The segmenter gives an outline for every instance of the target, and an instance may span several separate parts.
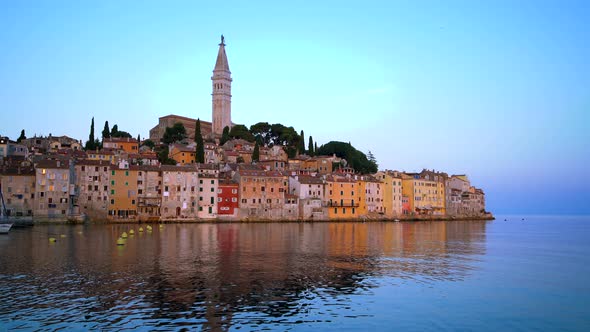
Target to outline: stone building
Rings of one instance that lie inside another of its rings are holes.
[[[196,128],[196,123],[197,119],[190,118],[172,114],[159,118],[158,125],[149,130],[150,140],[157,144],[160,142],[164,135],[165,131],[167,127],[173,127],[177,123],[182,123],[187,133],[187,137],[192,140],[194,136]],[[212,126],[211,122],[200,120],[201,129],[201,133],[203,137],[207,137],[211,135]]]
[[[69,163],[59,160],[41,160],[35,166],[35,193],[33,213],[36,219],[51,219],[66,220],[70,211],[70,201],[74,194],[74,185],[69,181],[71,180]]]
[[[8,216],[32,216],[34,208],[35,186],[35,170],[31,167],[22,167],[18,166],[10,167],[4,164],[0,169],[0,188],[3,197],[6,210]]]
[[[199,191],[199,178],[198,171],[195,165],[179,166],[175,166],[161,165],[162,177],[162,189],[161,218],[166,220],[175,219],[175,220],[196,219],[197,217]]]
[[[239,169],[234,176],[235,180],[240,184],[240,212],[239,217],[242,218],[271,220],[281,220],[284,216],[285,195],[288,189],[288,181],[287,176],[277,171],[272,171],[248,169]]]
[[[111,169],[110,162],[106,161],[88,160],[80,160],[75,165],[75,179],[76,197],[75,204],[78,208],[79,212],[84,214],[93,220],[103,220],[107,218],[109,202],[109,188]]]
[[[160,208],[162,201],[162,174],[160,167],[148,165],[142,165],[138,167],[137,190],[137,203],[138,219],[144,221],[159,221],[161,212]]]
[[[217,173],[200,173],[199,176],[199,186],[198,217],[201,219],[212,219],[217,216],[218,206],[218,189],[219,181]]]

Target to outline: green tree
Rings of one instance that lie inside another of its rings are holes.
[[[229,133],[230,133],[230,129],[229,126],[225,126],[223,130],[222,135],[220,141],[220,145],[224,145],[225,143],[231,139]]]
[[[308,152],[310,156],[314,156],[315,155],[314,151],[314,147],[313,140],[312,136],[309,137],[308,148]]]
[[[258,162],[260,157],[260,152],[258,140],[255,144],[254,149],[252,155],[252,161]]]
[[[114,124],[110,133],[110,134],[112,138],[112,135],[118,132],[118,126],[116,123],[115,126]]]
[[[109,126],[108,121],[105,121],[104,130],[103,128],[102,135],[102,139],[109,138],[111,137],[111,134]]]
[[[305,154],[305,139],[304,132],[302,129],[299,136],[300,137],[299,140],[298,150],[299,154]]]
[[[147,140],[144,140],[142,145],[147,146],[152,149],[155,147],[155,143],[151,140],[149,139],[145,139]]]
[[[161,164],[166,165],[176,165],[176,161],[173,159],[169,158],[169,151],[168,146],[163,145],[159,148],[157,152],[158,159]]]
[[[345,159],[348,163],[348,166],[352,167],[354,170],[363,174],[368,174],[377,172],[377,164],[369,161],[365,154],[354,148],[350,143],[332,141],[322,146],[315,153],[319,155],[330,155],[334,154],[338,157]]]
[[[261,145],[270,145],[271,143],[271,126],[269,123],[265,122],[260,122],[250,126],[250,132],[256,139],[259,143]]]
[[[89,138],[87,142],[85,144],[85,149],[88,150],[95,150],[98,146],[96,143],[94,136],[94,117],[92,117],[90,131]]]
[[[186,130],[182,123],[178,122],[173,125],[173,127],[167,127],[163,136],[162,141],[163,143],[168,144],[169,144],[180,141],[186,138],[187,134],[186,135]]]
[[[255,140],[254,136],[250,133],[246,126],[242,125],[236,125],[231,128],[229,135],[230,137],[236,139],[243,139],[250,142],[254,142]]]
[[[19,143],[23,140],[26,139],[25,131],[26,130],[22,129],[20,135],[17,140],[17,143]]]
[[[375,165],[375,168],[378,168],[378,164],[376,159],[373,153],[369,150],[367,154],[367,157],[368,161],[374,165]]]
[[[315,141],[314,146],[314,155],[318,155],[317,151],[318,151],[317,141],[316,143]]]
[[[197,163],[204,163],[205,161],[204,146],[203,138],[201,132],[201,128],[200,119],[197,119],[196,123],[195,136],[194,141],[195,139],[196,145],[196,158],[195,158]]]

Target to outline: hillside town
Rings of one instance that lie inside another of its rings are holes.
[[[126,135],[113,135],[120,132],[106,124],[101,139],[94,139],[94,118],[89,141],[85,144],[80,140],[65,136],[34,136],[27,139],[23,134],[16,140],[0,136],[0,187],[7,216],[28,217],[40,222],[47,221],[82,220],[127,222],[154,221],[304,221],[491,218],[485,209],[485,196],[483,191],[471,185],[469,178],[465,174],[453,175],[438,171],[425,169],[419,172],[384,170],[368,173],[358,171],[349,160],[336,154],[321,154],[311,141],[307,150],[300,136],[303,147],[287,149],[287,142],[266,142],[258,137],[250,140],[229,131],[240,127],[231,121],[231,74],[222,37],[212,79],[212,122],[175,115],[162,116],[149,132],[149,138],[144,140]],[[182,136],[171,139],[169,135],[173,128],[181,129]]]

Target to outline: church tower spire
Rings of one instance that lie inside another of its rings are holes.
[[[231,129],[231,84],[232,80],[225,49],[225,43],[224,36],[221,34],[221,42],[219,46],[218,54],[212,77],[212,132],[214,136],[218,137],[222,135],[224,127],[229,126]]]

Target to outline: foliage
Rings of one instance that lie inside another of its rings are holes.
[[[254,149],[252,155],[252,161],[258,162],[260,157],[260,152],[258,140],[255,144]]]
[[[252,135],[246,126],[242,125],[236,125],[231,128],[229,135],[230,137],[236,139],[243,139],[249,142],[254,142],[255,140],[254,136]]]
[[[158,159],[161,164],[166,165],[176,165],[176,161],[175,160],[168,157],[169,153],[169,150],[167,146],[162,146],[158,149],[157,153]]]
[[[145,139],[147,140],[144,140],[142,145],[150,147],[152,150],[155,146],[155,144],[152,140],[148,139]]]
[[[377,172],[377,167],[376,160],[370,161],[365,154],[357,150],[349,143],[334,141],[332,141],[322,146],[315,152],[319,155],[330,155],[334,154],[338,157],[346,159],[348,166],[352,167],[356,171],[365,174],[373,173]]]
[[[374,164],[377,169],[378,167],[377,161],[376,159],[372,152],[369,150],[367,154],[367,158],[370,163]]]
[[[103,128],[102,135],[102,139],[109,138],[111,137],[111,134],[109,126],[108,121],[105,121],[104,130]]]
[[[176,142],[181,141],[187,137],[186,130],[182,123],[178,122],[173,125],[173,127],[167,127],[163,136],[162,141],[162,142],[166,144],[170,144]]]
[[[25,130],[23,129],[22,128],[21,133],[17,140],[17,143],[19,143],[23,140],[26,139]]]
[[[258,143],[263,146],[266,146],[271,144],[271,125],[266,122],[260,122],[250,126],[250,132],[255,138]]]
[[[195,136],[194,141],[195,139],[196,145],[196,154],[195,158],[197,163],[204,163],[205,161],[204,145],[203,138],[201,132],[201,128],[200,119],[197,119],[196,123]]]
[[[220,145],[222,145],[226,143],[226,142],[230,140],[230,136],[229,134],[230,130],[229,126],[225,126],[223,130],[222,135],[220,141]]]
[[[309,137],[308,148],[308,153],[310,156],[314,156],[315,155],[314,151],[314,147],[313,140],[312,136]]]
[[[305,154],[305,140],[304,131],[302,130],[301,129],[300,136],[298,147],[298,153],[301,154]]]
[[[96,141],[94,137],[94,117],[92,117],[90,131],[89,138],[87,142],[85,144],[85,150],[94,150],[100,147],[100,143],[96,144]]]

